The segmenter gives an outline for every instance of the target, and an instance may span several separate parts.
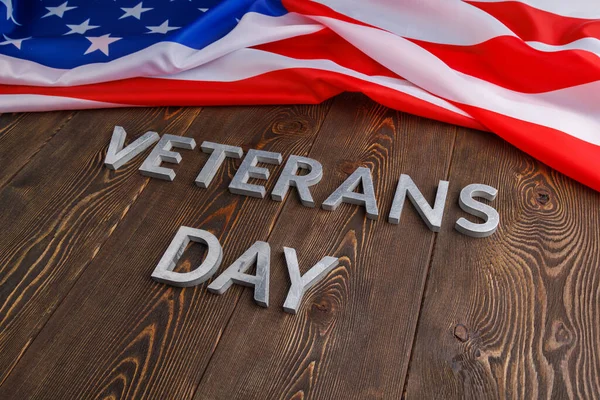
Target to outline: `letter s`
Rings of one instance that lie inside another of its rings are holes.
[[[499,224],[499,215],[497,211],[490,206],[474,200],[474,197],[480,197],[489,200],[494,200],[497,194],[497,189],[487,185],[481,184],[470,184],[462,189],[459,198],[459,204],[462,210],[472,215],[482,218],[486,222],[482,224],[474,223],[462,217],[456,221],[455,229],[468,236],[481,238],[490,236],[495,232]]]

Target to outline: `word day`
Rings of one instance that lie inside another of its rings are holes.
[[[139,170],[144,176],[173,181],[176,175],[174,170],[160,165],[164,162],[179,164],[182,158],[173,148],[193,150],[197,146],[193,138],[165,134],[161,137],[155,132],[147,132],[124,148],[126,133],[122,127],[115,126],[104,163],[108,168],[116,170],[154,144],[158,142],[142,164]],[[436,233],[440,230],[448,192],[449,182],[440,179],[433,207],[429,204],[408,174],[401,174],[399,180],[388,217],[388,221],[393,224],[399,224],[400,218],[407,196],[428,227]],[[459,205],[466,212],[482,219],[484,223],[475,223],[460,217],[455,224],[455,229],[466,235],[474,237],[487,237],[495,232],[499,224],[499,213],[492,207],[474,199],[478,197],[489,200],[494,200],[498,191],[490,186],[482,184],[469,184],[462,189],[459,196]],[[291,155],[288,159],[270,197],[276,201],[283,201],[291,187],[295,187],[304,206],[315,207],[315,203],[310,192],[310,187],[319,183],[323,176],[323,166],[316,160],[306,157]],[[379,214],[372,176],[370,169],[359,166],[320,206],[325,210],[333,211],[342,203],[349,203],[365,207],[367,218],[378,220]],[[236,194],[264,198],[266,194],[265,186],[248,183],[250,178],[268,180],[271,172],[266,168],[257,166],[258,162],[276,165],[282,164],[282,154],[261,150],[249,149],[240,166],[229,185],[229,191]],[[195,179],[196,186],[207,188],[226,158],[242,159],[244,151],[239,147],[204,141],[201,145],[201,150],[211,155]],[[299,175],[301,169],[306,170],[307,174]],[[354,191],[362,186],[362,192]]]
[[[175,236],[152,273],[152,278],[156,281],[174,286],[185,287],[196,286],[210,279],[220,266],[223,254],[222,248],[217,237],[205,230],[181,226]],[[237,284],[254,288],[254,301],[262,307],[268,307],[269,301],[269,288],[271,251],[270,246],[267,242],[257,241],[215,279],[207,288],[211,292],[217,294],[224,294],[233,284]],[[316,284],[339,264],[339,258],[328,256],[324,257],[303,275],[301,274],[295,249],[284,247],[284,254],[291,283],[289,291],[283,305],[284,311],[289,313],[296,314],[305,291]],[[178,272],[174,270],[178,261],[191,241],[202,243],[207,246],[207,253],[203,262],[190,272]],[[252,265],[256,265],[256,275],[251,275],[247,273]]]

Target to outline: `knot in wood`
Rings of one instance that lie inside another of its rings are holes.
[[[305,134],[309,132],[309,126],[308,121],[297,119],[292,120],[281,120],[274,123],[273,128],[273,132],[276,134],[289,134],[300,135]]]
[[[319,332],[321,336],[327,334],[335,319],[336,310],[335,303],[327,295],[323,295],[316,298],[311,304],[308,316],[311,321],[318,326]]]
[[[455,326],[454,331],[454,335],[458,340],[462,342],[466,342],[469,338],[468,330],[467,329],[464,325],[460,324],[459,324]]]
[[[556,210],[556,194],[549,188],[545,182],[535,181],[527,190],[527,202],[532,210],[554,213]]]
[[[570,331],[566,328],[562,322],[558,322],[556,325],[555,334],[555,339],[557,343],[564,344],[569,344],[571,341],[571,335]]]
[[[323,299],[322,299],[318,302],[316,302],[312,304],[312,311],[316,313],[327,313],[331,311],[331,303]]]
[[[550,194],[542,190],[536,190],[536,199],[538,203],[542,205],[546,205],[550,200]]]

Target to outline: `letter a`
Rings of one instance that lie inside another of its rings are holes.
[[[218,277],[208,287],[209,291],[216,294],[224,294],[234,283],[250,287],[254,287],[254,298],[257,303],[264,307],[268,307],[270,266],[270,245],[262,241],[257,241],[249,248],[235,261]],[[246,274],[247,270],[256,262],[256,275],[252,275]]]
[[[367,218],[374,220],[378,220],[378,210],[373,183],[370,169],[363,167],[359,167],[328,197],[322,205],[322,209],[333,211],[343,202],[352,204],[363,205],[366,210]],[[357,193],[353,191],[362,183],[364,193]]]

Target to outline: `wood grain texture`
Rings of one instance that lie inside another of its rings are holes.
[[[207,190],[194,186],[194,179],[209,156],[198,151],[190,152],[182,151],[183,162],[177,169],[175,182],[152,180],[54,315],[0,389],[0,399],[43,398],[129,398],[180,399],[191,398],[227,323],[242,290],[236,287],[223,296],[212,295],[206,289],[206,284],[191,288],[181,289],[153,282],[149,276],[180,225],[185,225],[209,230],[218,236],[224,249],[224,266],[233,261],[242,251],[256,240],[265,240],[275,224],[283,203],[231,194],[226,189],[240,161],[227,160]],[[249,107],[212,108],[204,110],[189,130],[198,143],[208,140],[250,148],[306,155],[311,147],[329,107],[329,103],[316,106]],[[190,268],[193,257],[189,257],[178,267],[184,270]],[[273,177],[267,184],[269,192],[276,181]],[[273,172],[282,168],[269,166]]]
[[[498,197],[492,204],[499,212],[501,220],[497,233],[486,239],[469,238],[454,231],[450,222],[465,214],[455,206],[448,209],[447,223],[443,226],[436,245],[408,377],[406,399],[556,398],[589,399],[600,396],[600,246],[600,195],[537,162],[492,135],[473,131],[461,130],[452,163],[450,200],[455,204],[461,187],[471,183],[484,183],[498,188]]]
[[[67,124],[76,113],[76,111],[62,111],[47,113],[13,113],[0,115],[0,171],[0,188],[12,179],[15,175],[46,144]]]
[[[197,109],[176,110],[156,109],[81,111],[0,191],[0,225],[3,229],[0,242],[0,382],[4,380],[86,267],[93,258],[145,186],[148,180],[137,173],[131,165],[116,172],[103,168],[103,162],[114,125],[122,125],[129,131],[129,138],[135,138],[150,129],[175,133],[185,130],[197,113]],[[27,116],[14,128],[15,133],[32,128],[33,123]],[[53,112],[39,118],[43,121],[51,121]],[[40,147],[35,143],[31,143],[32,148]]]
[[[337,98],[310,155],[323,164],[324,178],[312,191],[318,205],[360,165],[372,169],[380,213],[379,221],[368,220],[362,207],[343,204],[334,212],[302,207],[294,191],[269,239],[272,251],[270,308],[266,310],[254,305],[251,289],[246,289],[197,391],[195,399],[328,399],[399,398],[402,393],[433,237],[411,205],[406,205],[400,225],[388,224],[387,217],[400,173],[409,173],[429,200],[433,199],[438,180],[446,178],[456,127],[396,112],[357,95],[346,95]],[[281,308],[290,284],[283,256],[283,246],[296,248],[302,274],[325,255],[340,257],[340,266],[305,295],[297,316],[284,313]]]

